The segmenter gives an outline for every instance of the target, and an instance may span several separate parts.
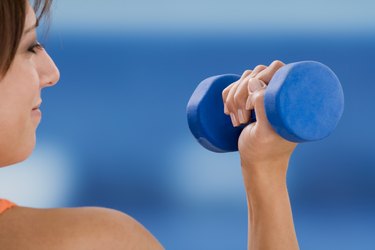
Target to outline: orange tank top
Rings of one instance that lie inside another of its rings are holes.
[[[16,204],[8,200],[4,199],[0,199],[0,214],[1,214],[6,211],[6,210],[15,206],[16,206]]]

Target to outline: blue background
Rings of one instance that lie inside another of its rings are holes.
[[[260,27],[255,31],[249,28],[236,26],[241,20],[234,21],[222,29],[207,17],[207,28],[201,28],[198,23],[175,19],[185,28],[177,31],[174,26],[167,26],[168,20],[157,24],[148,29],[141,25],[139,29],[116,29],[112,26],[110,31],[90,25],[84,15],[82,28],[70,24],[64,25],[61,16],[70,14],[59,2],[60,10],[56,7],[57,23],[48,36],[46,46],[61,72],[61,80],[55,87],[43,91],[42,122],[38,129],[38,143],[34,154],[25,162],[0,170],[0,195],[21,204],[38,207],[73,206],[102,206],[117,209],[131,215],[147,227],[167,249],[247,249],[247,211],[238,153],[218,154],[206,151],[192,137],[188,128],[185,109],[190,96],[199,82],[209,76],[226,73],[239,74],[260,64],[269,65],[275,58],[288,63],[303,60],[317,60],[331,67],[341,81],[345,96],[345,110],[340,124],[331,136],[322,141],[299,145],[293,154],[288,173],[288,184],[297,235],[301,249],[375,249],[375,185],[374,126],[375,87],[372,76],[375,69],[375,34],[372,24],[357,29],[355,16],[344,24],[335,26],[335,15],[324,27],[302,18],[300,22],[287,22],[288,27],[281,29],[276,19],[268,19],[264,31]],[[121,23],[113,17],[106,22]],[[295,6],[288,0],[289,11]],[[337,9],[337,20],[342,16]],[[153,24],[152,20],[141,20]],[[128,12],[132,5],[128,3]]]

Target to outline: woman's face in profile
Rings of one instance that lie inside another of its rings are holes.
[[[36,140],[35,135],[36,130],[41,118],[41,114],[38,108],[41,102],[41,91],[44,87],[53,86],[59,79],[59,72],[53,61],[42,47],[38,45],[36,35],[36,17],[34,11],[28,3],[24,33],[22,37],[15,57],[9,70],[0,80],[0,167],[13,164],[24,160],[29,156],[34,148]]]

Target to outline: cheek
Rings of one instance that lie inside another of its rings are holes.
[[[24,160],[33,150],[35,143],[35,131],[38,123],[31,117],[31,110],[40,97],[40,91],[38,81],[39,80],[34,67],[25,63],[24,65],[14,64],[10,70],[0,83],[0,165],[4,165],[6,163],[12,164]]]
[[[30,67],[24,67],[22,71],[20,72],[19,77],[17,80],[17,90],[16,90],[22,98],[25,104],[31,102],[31,105],[34,105],[38,98],[40,94],[40,90],[39,79],[37,72],[30,62]]]
[[[17,105],[33,105],[34,102],[36,102],[39,94],[39,79],[38,74],[36,70],[35,65],[32,59],[28,59],[17,56],[10,70],[6,76],[6,84],[5,88],[7,88],[8,96],[13,100],[9,100],[14,104],[17,103]],[[15,99],[14,97],[18,97]]]
[[[30,118],[30,113],[33,107],[37,102],[39,98],[40,94],[39,87],[37,83],[38,79],[37,75],[32,71],[25,72],[20,72],[20,75],[15,78],[10,84],[12,85],[8,92],[6,107],[7,113],[9,113],[8,116],[13,116],[18,124],[18,127],[23,125],[27,125],[27,119]]]

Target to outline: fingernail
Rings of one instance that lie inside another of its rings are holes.
[[[244,115],[242,110],[240,109],[238,109],[238,115],[240,123],[245,123]]]
[[[249,88],[250,92],[254,92],[260,89],[265,87],[266,86],[264,82],[258,79],[251,79],[251,82],[249,84]]]
[[[230,115],[232,122],[233,126],[237,126],[238,123],[234,114],[232,113],[230,113]]]

